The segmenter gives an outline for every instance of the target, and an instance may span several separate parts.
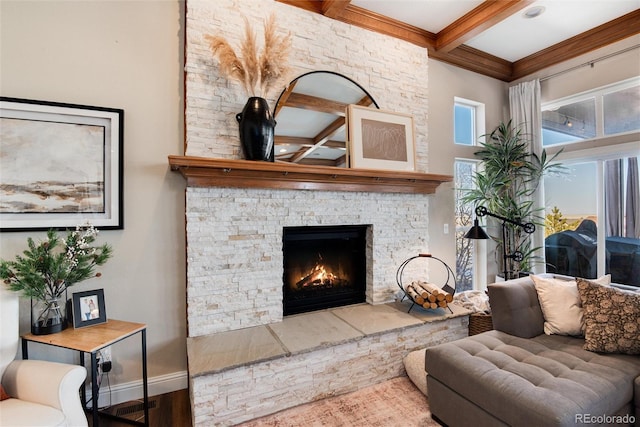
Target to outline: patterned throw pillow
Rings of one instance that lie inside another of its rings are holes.
[[[599,285],[588,280],[582,279],[577,279],[577,285],[582,303],[585,327],[585,350],[610,353],[640,354],[640,293],[626,292],[612,287]]]

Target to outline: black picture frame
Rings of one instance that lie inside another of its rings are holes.
[[[124,110],[119,109],[6,97],[0,97],[0,168],[0,231],[57,230],[71,229],[90,222],[96,229],[123,229],[123,168]]]
[[[73,328],[81,328],[95,325],[107,322],[104,294],[104,289],[92,290],[74,293],[72,295],[72,302],[73,324]]]

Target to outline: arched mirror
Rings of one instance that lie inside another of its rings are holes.
[[[354,104],[379,108],[378,104],[362,86],[346,76],[331,71],[314,71],[302,75],[293,80],[281,94],[274,109],[274,113],[277,124],[275,128],[275,160],[279,161],[303,164],[346,167],[346,127],[345,114],[348,104]]]

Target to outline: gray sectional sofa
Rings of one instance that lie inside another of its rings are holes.
[[[640,356],[621,354],[607,354],[584,350],[585,338],[544,334],[544,319],[535,286],[530,277],[489,285],[488,290],[493,319],[494,330],[426,349],[425,362],[429,403],[434,418],[447,426],[515,426],[539,427],[588,425],[640,425]]]

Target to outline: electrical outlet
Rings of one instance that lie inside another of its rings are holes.
[[[111,346],[108,346],[104,348],[100,350],[100,351],[102,358],[102,362],[112,362]]]

